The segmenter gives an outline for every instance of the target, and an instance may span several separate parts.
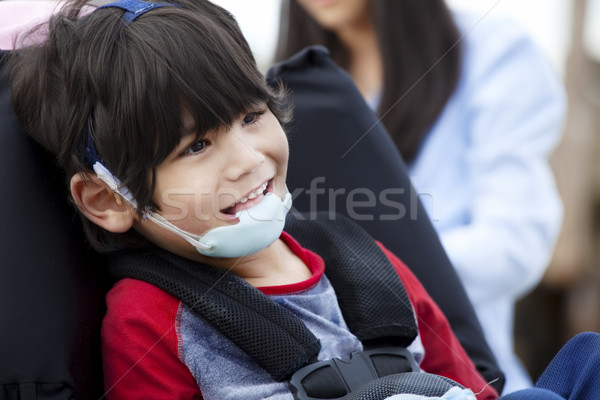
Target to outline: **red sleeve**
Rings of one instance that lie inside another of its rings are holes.
[[[102,331],[104,375],[106,396],[108,400],[133,399],[202,399],[198,385],[187,367],[178,357],[178,315],[180,302],[162,290],[148,283],[131,279],[122,279],[106,295],[107,307],[107,314],[103,320]]]
[[[499,395],[494,388],[486,383],[454,334],[445,316],[418,280],[405,264],[382,245],[378,243],[395,268],[405,287],[410,301],[415,309],[418,323],[419,334],[425,349],[425,357],[421,365],[422,369],[427,372],[444,376],[453,380],[472,390],[477,396],[478,400],[496,399]]]

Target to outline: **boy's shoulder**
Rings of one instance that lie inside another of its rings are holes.
[[[108,322],[119,324],[126,324],[130,321],[135,320],[145,320],[153,325],[157,325],[172,326],[178,315],[181,301],[158,287],[147,282],[135,279],[128,278],[124,278],[115,283],[106,295],[107,314],[105,318],[105,324]]]
[[[152,398],[180,398],[201,399],[198,386],[186,365],[181,362],[178,331],[182,307],[180,301],[159,288],[147,282],[125,278],[118,281],[106,295],[107,311],[102,324],[102,354],[106,387],[110,387],[110,391],[114,398],[137,398],[142,391]],[[152,384],[160,381],[160,385]]]

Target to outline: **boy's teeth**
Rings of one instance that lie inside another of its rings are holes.
[[[242,198],[240,201],[240,203],[244,203],[251,199],[253,199],[262,194],[266,189],[268,185],[269,184],[265,182],[262,186],[255,191],[250,193],[247,197]]]
[[[238,202],[240,203],[246,203],[247,201],[255,198],[262,194],[266,189],[268,185],[268,182],[265,182],[262,186],[255,191],[248,194],[248,196],[243,198]]]

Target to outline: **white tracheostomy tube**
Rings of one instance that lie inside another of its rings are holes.
[[[287,190],[283,200],[273,193],[267,193],[258,205],[244,210],[239,213],[239,222],[235,224],[222,226],[214,228],[201,235],[193,234],[180,229],[155,212],[148,213],[147,218],[158,225],[183,238],[195,247],[199,253],[209,256],[226,258],[233,257],[239,257],[254,253],[267,247],[280,237],[284,227],[286,214],[291,207],[291,195]]]
[[[240,257],[254,253],[267,247],[278,239],[284,228],[286,216],[292,204],[292,198],[287,188],[283,200],[273,193],[267,193],[261,201],[254,207],[242,210],[239,214],[239,222],[235,224],[222,226],[214,228],[201,235],[195,234],[182,230],[154,211],[143,212],[144,217],[161,227],[179,236],[196,248],[199,253],[210,257],[225,258]],[[120,184],[119,180],[99,161],[92,166],[99,179],[103,181],[114,191],[123,197],[134,209],[138,208],[137,203],[128,189]]]

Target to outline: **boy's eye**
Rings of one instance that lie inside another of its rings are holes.
[[[258,111],[254,111],[249,113],[244,117],[242,121],[242,125],[252,124],[256,122],[260,119],[260,116],[264,114],[265,110],[262,110]]]
[[[208,142],[205,140],[198,140],[190,145],[184,152],[183,155],[190,155],[199,153],[203,151],[208,146]]]

